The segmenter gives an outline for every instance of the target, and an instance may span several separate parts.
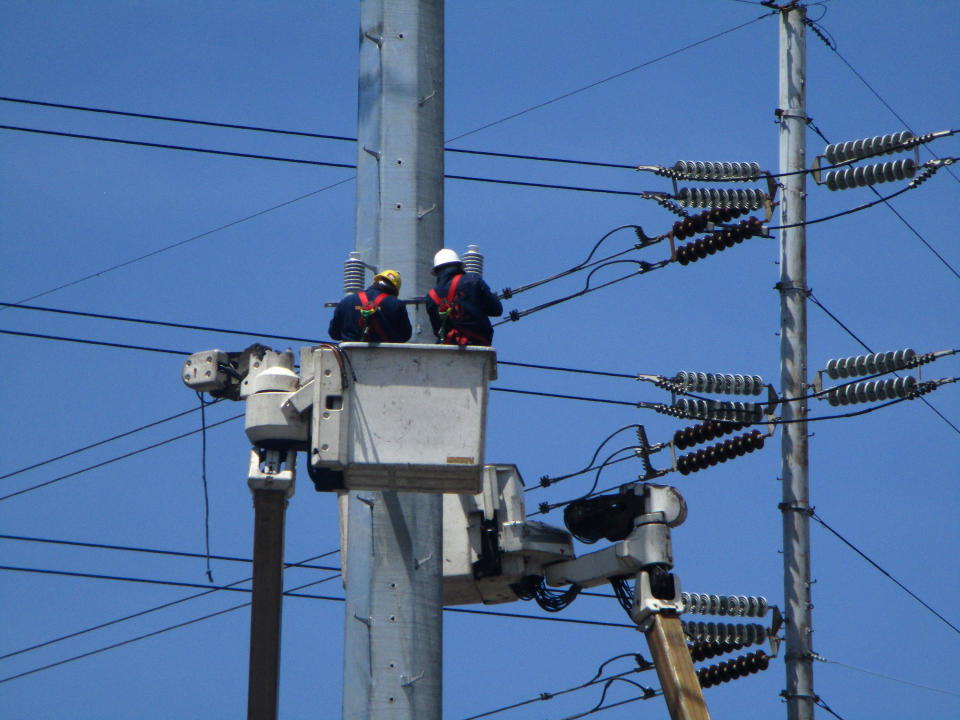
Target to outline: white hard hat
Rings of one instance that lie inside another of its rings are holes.
[[[436,253],[434,257],[434,270],[435,270],[442,266],[454,263],[460,263],[461,261],[460,257],[453,249],[443,248]]]

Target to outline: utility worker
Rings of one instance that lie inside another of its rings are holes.
[[[443,248],[435,254],[433,272],[437,279],[436,286],[429,291],[426,301],[426,307],[434,333],[438,338],[438,342],[445,344],[490,346],[494,332],[488,317],[499,317],[503,311],[501,302],[479,274],[465,273],[461,259],[454,250]]]
[[[401,284],[400,274],[395,270],[385,270],[375,275],[373,284],[364,291],[348,295],[339,302],[330,323],[328,333],[334,340],[349,341],[404,343],[412,336],[412,328],[406,308],[397,297]]]

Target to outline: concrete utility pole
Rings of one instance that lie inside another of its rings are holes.
[[[806,248],[805,244],[806,186],[805,161],[807,119],[805,99],[805,9],[794,2],[781,8],[779,40],[780,173],[791,173],[782,177],[780,258],[781,338],[781,381],[783,402],[782,451],[782,498],[784,566],[786,690],[782,693],[786,699],[789,720],[811,720],[816,699],[813,688],[809,521],[810,512],[809,495],[807,401],[803,399],[807,392]]]
[[[432,285],[432,257],[443,245],[443,0],[360,0],[356,248],[363,261],[380,269],[395,268],[402,274],[401,298],[423,297]],[[349,494],[343,697],[343,720],[441,720],[442,666],[442,496],[438,493],[360,492]],[[432,342],[432,335],[424,307],[416,304],[412,319],[414,329],[413,342]]]

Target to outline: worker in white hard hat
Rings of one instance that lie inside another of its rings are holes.
[[[375,275],[373,284],[364,291],[347,295],[338,304],[328,330],[330,337],[336,340],[347,341],[381,342],[402,343],[408,341],[413,332],[406,308],[397,296],[401,286],[401,276],[397,270],[385,270]]]
[[[437,279],[436,284],[429,292],[426,301],[426,307],[433,329],[439,343],[459,345],[477,345],[488,346],[492,344],[493,330],[489,318],[500,316],[503,311],[501,302],[480,275],[473,273],[465,273],[463,264],[458,254],[453,249],[443,248],[435,254],[433,272]]]

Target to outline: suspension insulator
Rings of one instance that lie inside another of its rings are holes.
[[[764,444],[765,436],[760,430],[754,430],[748,433],[725,441],[678,457],[676,466],[678,471],[685,475],[737,458],[762,448]]]
[[[706,423],[695,425],[676,431],[673,438],[675,449],[682,450],[730,433],[739,431],[744,427],[743,423],[707,421]]]
[[[742,649],[742,645],[735,643],[719,642],[713,643],[697,642],[687,646],[693,662],[698,662],[736,651]]]
[[[682,621],[683,633],[694,642],[715,643],[736,643],[742,646],[749,646],[765,642],[767,635],[767,630],[764,626],[757,623],[721,623],[690,621]]]
[[[463,254],[462,259],[463,266],[466,273],[472,273],[482,276],[483,272],[484,257],[479,251],[478,246],[474,245],[469,245],[467,251]]]
[[[671,178],[687,180],[722,181],[748,182],[758,180],[762,173],[760,166],[754,162],[712,162],[690,161],[678,161],[672,168]]]
[[[680,188],[675,198],[681,206],[688,207],[717,208],[733,208],[753,210],[760,209],[770,197],[765,192],[755,189],[723,189],[701,188]]]
[[[698,614],[706,614],[725,615],[743,617],[761,617],[765,616],[769,608],[767,601],[763,596],[723,596],[681,592],[681,599],[683,606],[683,611]]]
[[[673,378],[673,382],[686,392],[749,395],[761,395],[765,387],[762,377],[755,375],[750,375],[710,373],[700,373],[692,371],[681,371]]]
[[[876,353],[829,360],[826,365],[826,374],[832,379],[837,379],[890,372],[914,367],[927,361],[925,356],[918,356],[914,350],[909,348],[901,350],[882,353]]]
[[[763,405],[758,403],[730,402],[698,399],[685,397],[677,400],[674,407],[682,416],[729,422],[746,423],[761,423],[763,418]]]
[[[767,669],[769,665],[769,656],[762,650],[757,651],[737,658],[696,670],[698,679],[702,688],[707,688]]]
[[[827,400],[833,406],[898,399],[904,399],[912,396],[917,389],[917,381],[912,375],[893,379],[854,383],[831,389],[826,395]]]
[[[903,131],[902,132],[845,142],[827,145],[824,154],[829,164],[834,165],[840,163],[852,161],[866,157],[890,154],[911,148],[919,142],[910,131]]]
[[[900,160],[872,165],[847,168],[830,171],[826,174],[824,182],[830,190],[840,190],[902,180],[914,177],[917,170],[916,162],[911,158],[905,158]]]
[[[745,239],[763,233],[763,226],[761,221],[755,217],[740,221],[735,227],[729,227],[708,235],[691,243],[677,247],[676,251],[677,261],[684,265],[733,246],[735,244],[741,243]]]
[[[365,266],[363,262],[360,258],[360,253],[356,251],[352,251],[348,259],[344,264],[343,287],[345,295],[351,294],[363,291],[365,287]]]

